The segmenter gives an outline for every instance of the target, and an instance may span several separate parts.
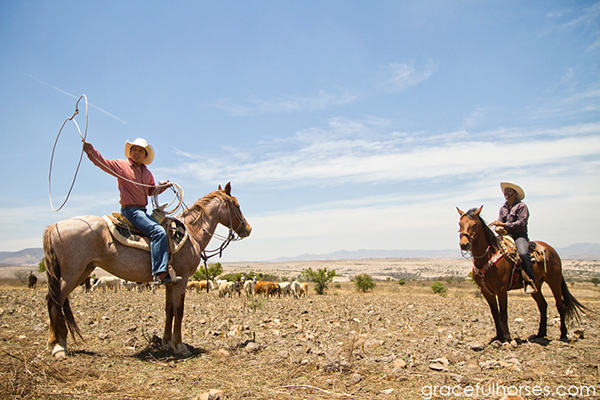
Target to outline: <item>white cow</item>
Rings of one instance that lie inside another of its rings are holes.
[[[250,297],[255,295],[254,291],[255,283],[253,280],[249,280],[244,283],[244,291],[246,295],[246,297]]]
[[[225,295],[229,295],[230,299],[233,295],[234,288],[236,283],[227,281],[222,283],[219,286],[218,296],[221,297],[225,297]]]
[[[282,283],[278,283],[278,285],[280,289],[280,296],[290,296],[291,292],[291,283],[289,282],[280,282]]]
[[[98,288],[102,288],[103,292],[106,292],[106,289],[114,289],[115,292],[118,292],[118,288],[119,288],[121,280],[119,278],[112,276],[103,276],[105,277],[100,277],[93,286],[91,290],[92,292]]]
[[[293,281],[291,284],[291,292],[294,298],[298,299],[300,296],[301,291],[302,289],[300,283],[297,281]]]

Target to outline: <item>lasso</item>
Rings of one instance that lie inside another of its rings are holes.
[[[155,189],[152,195],[152,204],[154,209],[159,211],[165,215],[171,215],[176,213],[182,205],[184,192],[181,186],[175,183],[170,183],[166,185],[162,184],[154,186],[144,184],[130,180],[113,171],[100,160],[94,158],[99,162],[105,166],[110,172],[110,174],[118,178],[137,185]],[[51,186],[52,168],[55,151],[57,144],[63,129],[69,120],[73,121],[83,142],[85,142],[87,136],[88,118],[88,104],[86,95],[82,94],[77,101],[74,114],[66,119],[60,128],[53,147],[50,165],[48,182],[48,188],[51,207],[55,211],[61,210],[66,203],[74,186],[76,179],[83,157],[83,144],[78,164],[70,187],[66,197],[60,206],[56,209],[53,205],[51,191]],[[170,187],[175,192],[174,200],[159,207],[158,200],[159,191],[166,186]],[[85,120],[85,127],[83,135],[77,122],[74,118],[79,114],[78,104],[82,98],[85,100],[86,111]],[[166,209],[172,206],[177,203],[170,211]]]
[[[51,189],[52,169],[54,156],[56,147],[61,134],[64,127],[70,120],[74,122],[81,138],[84,142],[87,136],[88,118],[88,105],[87,98],[83,93],[77,101],[74,114],[66,119],[61,126],[53,146],[50,164],[48,182],[48,189],[51,208],[56,212],[62,209],[68,200],[75,183],[76,179],[81,163],[83,156],[83,147],[82,149],[77,166],[71,185],[65,198],[61,205],[57,208],[54,207],[52,200]],[[85,99],[86,114],[85,115],[85,125],[84,134],[82,135],[78,124],[74,117],[79,114],[78,104],[82,98]]]

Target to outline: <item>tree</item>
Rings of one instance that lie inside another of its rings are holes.
[[[38,272],[40,273],[44,273],[46,271],[45,264],[45,260],[43,257],[40,262],[38,264]]]
[[[600,278],[596,277],[594,277],[590,279],[590,282],[595,286],[597,287],[600,282]]]
[[[205,269],[203,265],[200,265],[193,275],[194,280],[212,280],[223,273],[223,268],[220,262],[214,264],[208,264],[208,273],[209,277],[207,278]]]
[[[328,270],[327,267],[319,269],[315,272],[309,267],[308,269],[304,269],[301,273],[306,279],[315,283],[316,285],[314,289],[320,295],[324,294],[324,292],[327,288],[328,283],[332,282],[333,278],[337,275],[336,274],[335,270]]]
[[[358,291],[366,292],[369,290],[373,289],[376,285],[376,284],[373,280],[373,278],[368,274],[365,273],[354,276],[354,283]]]

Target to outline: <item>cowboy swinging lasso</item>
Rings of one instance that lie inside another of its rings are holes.
[[[205,248],[213,236],[219,223],[230,229],[230,235],[225,242],[229,243],[237,234],[241,239],[250,235],[252,229],[245,219],[236,198],[232,196],[230,183],[196,201],[191,207],[187,207],[174,219],[165,218],[166,229],[157,222],[165,215],[146,215],[147,198],[174,185],[167,181],[155,185],[153,176],[146,167],[154,159],[154,150],[144,139],[137,139],[133,142],[126,142],[125,149],[126,160],[106,160],[83,137],[83,150],[93,162],[105,171],[117,177],[121,196],[121,212],[133,226],[125,226],[131,232],[136,227],[140,234],[149,235],[149,242],[145,249],[124,244],[112,234],[109,225],[122,225],[108,218],[89,215],[62,220],[48,227],[44,233],[43,244],[48,282],[47,302],[50,321],[48,345],[55,357],[64,357],[66,353],[68,332],[75,340],[75,334],[81,335],[70,306],[69,295],[75,288],[87,279],[95,268],[100,268],[122,279],[135,282],[152,282],[165,285],[166,291],[165,320],[163,344],[171,347],[176,354],[188,356],[192,353],[182,342],[181,331],[187,280],[196,270],[201,261],[207,258]],[[167,233],[175,238],[170,246]]]

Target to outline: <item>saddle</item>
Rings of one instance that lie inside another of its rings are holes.
[[[522,263],[513,238],[507,235],[501,235],[497,237],[497,243],[506,257],[513,262],[513,268],[510,287],[509,290],[514,288],[520,280],[527,280],[528,278],[522,267]],[[533,265],[544,262],[545,252],[545,248],[533,241],[529,241],[529,253]]]
[[[113,212],[112,215],[105,215],[103,218],[107,224],[109,231],[116,240],[123,245],[139,249],[150,252],[150,238],[134,227],[132,223],[124,216],[118,212]],[[183,222],[177,219],[167,217],[162,220],[161,225],[166,230],[169,246],[169,253],[174,254],[178,252],[188,239],[188,232]]]

